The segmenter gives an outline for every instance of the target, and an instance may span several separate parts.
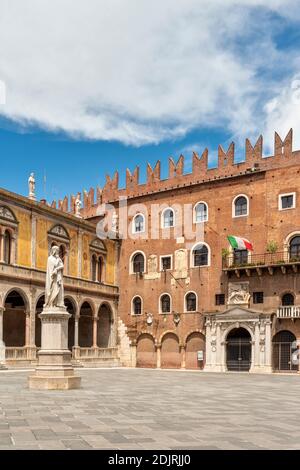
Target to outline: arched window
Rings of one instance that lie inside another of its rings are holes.
[[[173,209],[168,208],[163,211],[162,218],[162,224],[163,228],[169,228],[174,227],[175,223],[175,218]]]
[[[197,298],[195,293],[193,292],[191,292],[187,294],[185,298],[185,311],[188,312],[195,312],[197,309]]]
[[[133,229],[133,233],[141,233],[145,231],[145,220],[143,215],[141,214],[137,214],[134,218]]]
[[[160,307],[161,313],[170,313],[171,311],[171,299],[170,295],[166,294],[163,294],[160,299]]]
[[[195,207],[195,223],[197,223],[206,222],[208,219],[208,208],[207,204],[203,202],[199,202]]]
[[[282,306],[294,306],[294,295],[291,293],[287,293],[282,296]]]
[[[96,255],[93,255],[92,258],[92,279],[95,283],[97,280],[97,260]]]
[[[248,201],[246,197],[244,196],[238,196],[234,201],[234,217],[247,216],[248,214]]]
[[[203,244],[199,244],[193,249],[192,254],[193,261],[192,259],[193,265],[194,267],[205,266],[209,265],[209,251],[207,246]]]
[[[62,261],[64,261],[66,253],[66,249],[64,245],[60,245],[59,248],[59,255]]]
[[[135,273],[143,273],[145,269],[145,262],[144,255],[141,253],[136,253],[132,259],[132,272]]]
[[[6,264],[10,264],[11,262],[11,248],[12,244],[11,235],[9,231],[10,230],[6,230],[4,234],[4,261]]]
[[[142,313],[142,301],[141,297],[137,296],[133,299],[132,304],[132,313],[135,315],[141,315]]]
[[[102,257],[99,257],[98,260],[98,282],[100,282],[101,283],[103,279],[102,280],[103,276],[103,270],[104,262]]]
[[[290,242],[290,250],[289,248],[290,261],[299,261],[300,259],[300,236],[296,236],[292,238]]]

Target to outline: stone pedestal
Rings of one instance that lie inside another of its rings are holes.
[[[42,328],[42,334],[41,349],[38,354],[38,365],[34,374],[29,377],[29,388],[41,390],[64,390],[80,388],[81,378],[75,375],[73,367],[71,363],[71,353],[68,349],[68,321],[70,317],[65,308],[56,307],[54,308],[45,308],[39,316],[41,320]]]
[[[7,369],[7,368],[5,364],[5,346],[4,342],[0,339],[0,370],[2,370]]]

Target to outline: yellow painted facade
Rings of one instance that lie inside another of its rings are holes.
[[[19,223],[18,227],[17,248],[17,264],[21,266],[31,267],[31,217],[29,212],[27,212],[13,208],[12,208]]]
[[[36,265],[37,269],[46,270],[48,254],[48,232],[53,224],[52,222],[46,219],[39,217],[37,221],[36,238]]]
[[[88,235],[84,234],[82,238],[82,277],[86,279],[89,279],[90,275],[90,250],[89,246],[93,238]]]
[[[9,204],[5,203],[12,210],[17,220],[17,224],[15,229],[16,251],[16,261],[19,266],[30,268],[34,267],[39,270],[45,271],[47,266],[47,261],[49,254],[49,233],[55,226],[60,225],[66,230],[69,235],[69,239],[67,251],[68,267],[66,270],[66,274],[74,278],[82,278],[86,280],[91,280],[91,251],[90,246],[96,237],[96,231],[91,224],[87,226],[82,225],[82,221],[68,218],[64,219],[63,214],[57,213],[57,219],[54,212],[49,213],[47,209],[41,212],[41,205],[37,211],[25,203],[24,208],[19,204]],[[104,241],[107,251],[104,276],[104,283],[111,285],[116,285],[115,273],[116,253],[115,246],[115,242],[111,240]],[[36,231],[35,246],[32,245],[33,229],[33,216],[36,224]],[[79,276],[79,263],[81,260],[81,276]],[[82,237],[81,250],[81,259],[80,256],[80,237]],[[30,259],[35,251],[35,260]],[[51,235],[53,240],[56,235]]]
[[[74,230],[69,230],[70,240],[69,264],[69,275],[75,277],[79,276],[78,275],[78,235],[76,231]]]
[[[115,255],[115,243],[109,240],[106,243],[107,250],[106,269],[106,283],[109,284],[114,284],[115,282],[115,262],[116,264]]]

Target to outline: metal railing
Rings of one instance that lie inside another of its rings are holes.
[[[260,254],[253,254],[249,252],[248,259],[240,260],[242,259],[235,258],[234,254],[227,255],[226,257],[223,257],[223,264],[222,262],[223,269],[237,268],[241,268],[265,266],[278,266],[282,265],[300,263],[300,255],[292,255],[291,253],[287,252],[266,253]]]
[[[280,318],[300,318],[300,306],[280,306],[277,310],[277,317]]]

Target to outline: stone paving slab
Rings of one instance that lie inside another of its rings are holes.
[[[299,403],[300,375],[207,374],[198,372],[129,369],[95,369],[76,371],[83,377],[81,390],[59,391],[32,391],[27,388],[27,371],[0,371],[0,449],[76,449],[80,450],[101,449],[125,450],[130,449],[168,450],[219,449],[300,449],[300,414]]]

